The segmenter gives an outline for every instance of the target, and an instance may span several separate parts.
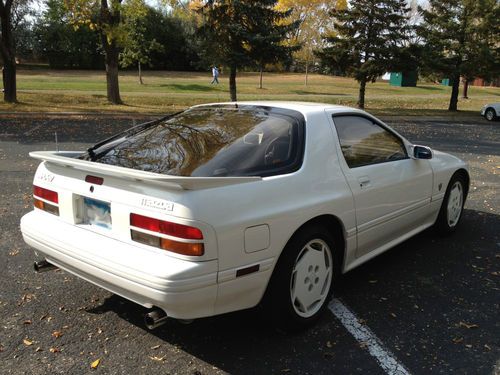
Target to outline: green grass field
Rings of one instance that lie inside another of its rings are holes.
[[[116,112],[157,113],[170,112],[196,104],[229,100],[227,75],[223,74],[220,80],[221,84],[217,86],[210,85],[211,77],[210,73],[163,72],[144,72],[144,85],[140,85],[135,72],[124,72],[120,74],[120,88],[124,105],[110,105],[106,100],[106,86],[104,72],[84,71],[21,70],[18,72],[18,104],[10,104],[0,103],[0,111],[21,112]],[[309,84],[305,87],[303,74],[286,74],[268,73],[264,74],[264,89],[258,89],[259,74],[254,73],[240,73],[237,80],[238,92],[238,100],[274,100],[319,102],[355,106],[357,99],[358,87],[354,79],[317,75],[309,75]],[[386,82],[378,82],[367,86],[366,109],[380,115],[448,115],[447,108],[452,88],[431,84],[421,84],[417,87],[411,88],[392,87]],[[459,106],[461,115],[476,114],[486,102],[500,101],[500,88],[469,87],[469,99],[460,99]]]

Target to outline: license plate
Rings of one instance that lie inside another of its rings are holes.
[[[110,203],[90,198],[84,197],[84,224],[95,225],[108,229],[111,229],[111,212]]]

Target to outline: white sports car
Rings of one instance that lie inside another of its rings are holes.
[[[153,328],[164,323],[167,317],[188,320],[249,308],[261,303],[272,317],[284,327],[300,327],[312,323],[326,307],[337,277],[425,229],[434,225],[446,234],[454,231],[459,223],[469,186],[469,174],[466,164],[456,157],[411,143],[379,120],[363,111],[341,106],[306,103],[246,102],[195,106],[181,113],[138,126],[97,144],[84,152],[31,152],[31,156],[42,161],[33,180],[34,210],[21,219],[21,228],[24,239],[42,259],[34,265],[40,271],[58,267],[112,292],[153,310],[146,315],[146,326]]]
[[[484,105],[482,109],[481,110],[481,115],[485,117],[488,121],[492,121],[500,117],[500,103],[491,103]]]

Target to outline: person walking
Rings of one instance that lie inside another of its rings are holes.
[[[218,78],[219,76],[219,72],[218,68],[214,65],[212,68],[212,74],[213,78],[211,82],[211,84],[219,84]]]

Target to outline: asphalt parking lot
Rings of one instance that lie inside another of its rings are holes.
[[[54,135],[56,131],[60,150],[81,149],[143,119],[72,116],[49,117],[0,115],[0,258],[3,269],[0,273],[0,372],[7,374],[89,373],[132,374],[154,373],[171,374],[373,374],[398,373],[384,367],[373,354],[369,342],[355,337],[333,313],[327,312],[317,326],[305,332],[288,334],[271,329],[260,318],[259,311],[251,310],[198,320],[187,326],[173,320],[155,331],[147,331],[142,322],[143,308],[60,271],[35,274],[32,267],[34,257],[31,249],[23,242],[18,228],[20,217],[31,209],[32,179],[37,163],[28,157],[28,151],[55,149]],[[358,325],[365,327],[376,339],[381,348],[412,374],[500,374],[500,122],[489,123],[478,116],[477,120],[453,121],[439,119],[391,118],[386,120],[411,141],[455,154],[468,162],[471,169],[472,185],[459,232],[449,238],[439,238],[429,229],[346,275],[340,293],[334,297],[355,315]]]

